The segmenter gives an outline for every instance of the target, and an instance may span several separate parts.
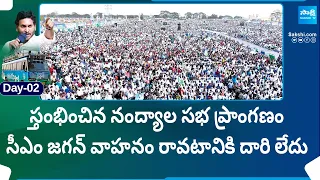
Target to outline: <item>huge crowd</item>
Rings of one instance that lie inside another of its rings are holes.
[[[164,20],[146,20],[142,21],[124,20],[116,24],[98,27],[94,26],[86,26],[70,31],[56,33],[57,43],[52,47],[43,47],[42,52],[52,57],[49,66],[51,75],[51,83],[45,86],[44,92],[40,98],[44,100],[278,100],[282,98],[283,79],[281,47],[282,42],[282,30],[279,26],[259,24],[246,24],[242,27],[239,20],[230,21],[222,20],[199,20],[167,21],[168,25],[163,25]],[[260,52],[241,42],[229,36],[238,38],[266,48],[280,50],[280,55],[272,56]],[[181,30],[177,29],[177,23],[181,23]]]

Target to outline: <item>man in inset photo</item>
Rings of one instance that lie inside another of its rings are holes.
[[[15,22],[16,28],[17,33],[18,31],[18,37],[8,42],[3,46],[1,54],[3,55],[7,55],[14,52],[19,51],[40,51],[42,46],[52,45],[55,41],[55,37],[53,28],[54,24],[52,20],[48,18],[45,22],[44,26],[46,29],[44,33],[38,36],[35,35],[36,29],[36,18],[32,11],[22,11],[17,14]]]

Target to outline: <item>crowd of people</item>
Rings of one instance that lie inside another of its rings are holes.
[[[256,23],[245,23],[248,25],[244,26],[231,26],[234,28],[231,28],[227,29],[227,33],[231,36],[245,40],[254,44],[277,52],[281,52],[282,50],[282,26],[280,25],[275,25],[258,23],[254,22]]]
[[[43,47],[42,52],[50,56],[49,68],[51,75],[51,83],[45,86],[44,92],[40,98],[44,100],[278,100],[282,98],[283,78],[281,50],[279,56],[271,56],[261,53],[247,45],[228,36],[237,37],[262,47],[276,46],[280,50],[282,43],[282,28],[258,24],[241,26],[238,19],[234,21],[216,20],[185,20],[181,21],[152,20],[137,21],[129,20],[124,20],[115,24],[98,27],[94,26],[86,26],[70,31],[56,33],[57,43],[52,47]],[[177,23],[181,23],[181,30],[177,29]],[[252,30],[259,25],[259,31]],[[215,32],[225,32],[223,34]],[[162,24],[166,21],[167,25]]]

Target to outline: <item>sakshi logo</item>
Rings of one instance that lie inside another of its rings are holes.
[[[299,24],[317,24],[317,6],[299,6],[298,19]]]

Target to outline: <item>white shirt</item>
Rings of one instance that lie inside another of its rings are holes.
[[[42,96],[40,96],[42,100],[48,100],[46,94],[44,93],[42,94],[40,95]]]
[[[22,50],[29,51],[37,51],[39,52],[41,47],[47,46],[49,45],[53,45],[56,41],[55,35],[52,40],[46,38],[44,34],[42,34],[38,36],[34,35],[24,44],[17,49],[15,50],[20,51],[24,51]],[[9,41],[3,46],[2,51],[3,54],[7,54],[10,53],[10,49],[11,51],[9,44],[12,41]]]
[[[45,100],[52,100],[52,98],[50,94],[46,94]]]
[[[65,81],[68,83],[70,83],[71,79],[69,74],[68,76],[65,77]]]
[[[112,100],[112,95],[110,94],[109,93],[106,97],[107,100]]]

